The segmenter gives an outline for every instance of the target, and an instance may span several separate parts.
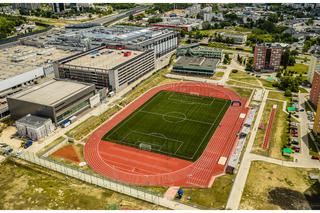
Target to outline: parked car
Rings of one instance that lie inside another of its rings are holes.
[[[300,152],[300,147],[293,146],[292,149],[296,152]]]
[[[320,156],[311,156],[311,159],[318,160],[320,160]]]

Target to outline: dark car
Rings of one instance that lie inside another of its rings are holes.
[[[318,160],[320,160],[320,156],[311,156],[311,159]]]

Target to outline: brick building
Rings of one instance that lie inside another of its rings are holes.
[[[313,77],[312,86],[310,93],[310,102],[315,106],[317,106],[319,101],[320,89],[320,72],[316,70],[314,73]]]
[[[279,69],[281,61],[282,52],[282,48],[280,44],[266,43],[262,44],[258,44],[255,46],[254,55],[254,69],[257,71],[269,70],[274,71]]]

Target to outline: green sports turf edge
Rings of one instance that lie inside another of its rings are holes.
[[[104,135],[102,139],[111,142],[138,148],[140,143],[148,144],[152,146],[152,152],[163,154],[169,156],[191,161],[197,160],[201,155],[230,105],[232,101],[222,99],[203,96],[198,96],[193,94],[181,93],[169,91],[160,91],[142,105]]]

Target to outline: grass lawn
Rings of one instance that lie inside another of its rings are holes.
[[[291,98],[289,97],[284,96],[284,93],[283,92],[279,92],[269,91],[268,98],[281,100],[283,101],[287,101],[289,103]]]
[[[202,153],[213,133],[219,124],[231,102],[227,100],[220,99],[174,92],[170,91],[161,91],[140,107],[106,134],[102,139],[109,141],[138,148],[143,144],[147,150],[187,160],[193,161],[197,160]]]
[[[230,89],[234,91],[238,94],[240,95],[240,97],[249,99],[253,90],[249,89],[234,87],[230,86],[232,87],[227,87]]]
[[[301,87],[299,87],[300,94],[301,93],[309,93],[305,88]]]
[[[77,140],[81,140],[82,139],[86,136],[92,131],[104,122],[122,108],[118,107],[120,106],[113,106],[113,107],[109,109],[105,112],[103,113],[99,116],[92,116],[72,129],[67,132],[66,135],[69,137],[71,137]]]
[[[309,172],[315,172],[319,173],[319,171],[310,169],[292,168],[277,165],[265,162],[258,161],[254,161],[251,166],[242,197],[240,205],[240,209],[253,210],[296,210],[315,209],[317,204],[319,209],[320,199],[320,184],[316,181],[311,181],[308,177]]]
[[[241,81],[240,86],[246,86],[257,87],[261,87],[259,81],[256,77],[251,75],[246,72],[242,71],[239,71],[235,73],[231,72],[229,76],[229,80]]]
[[[283,110],[282,112],[283,102],[269,100],[266,104],[262,118],[261,123],[264,124],[265,129],[259,129],[256,135],[254,144],[253,148],[253,152],[255,153],[264,155],[283,160],[288,160],[288,158],[282,156],[281,150],[283,145],[287,143],[288,137],[287,132],[288,122],[286,121],[287,115]],[[272,127],[270,136],[269,149],[267,150],[262,149],[262,146],[266,130],[270,115],[272,107],[275,103],[277,105],[277,109],[274,121]]]
[[[207,188],[203,189],[197,188],[192,189],[188,188],[184,188],[185,193],[181,201],[182,203],[186,203],[186,204],[199,206],[199,208],[208,209],[225,209],[226,203],[233,184],[234,175],[231,175],[227,174],[216,178],[211,188]],[[189,200],[186,198],[188,197],[192,198]]]
[[[19,160],[8,160],[0,165],[0,184],[1,188],[0,193],[0,209],[5,210],[76,210],[85,209],[90,210],[129,209],[154,210],[163,208],[134,198],[89,184],[85,183],[81,181],[44,168],[42,167]]]
[[[272,84],[275,83],[273,81],[269,81],[264,79],[259,79],[259,80],[263,85],[264,87],[268,87],[270,89],[275,89]]]
[[[48,150],[52,148],[66,139],[65,137],[61,136],[60,136],[49,144],[47,145],[39,151],[38,151],[37,155],[40,156],[41,156],[47,152]]]
[[[307,74],[308,72],[308,70],[309,66],[305,64],[296,64],[293,66],[288,66],[287,69],[288,71],[292,71],[297,72],[298,75],[302,74],[303,75]]]
[[[217,77],[222,77],[224,74],[224,72],[216,72],[214,76]]]

